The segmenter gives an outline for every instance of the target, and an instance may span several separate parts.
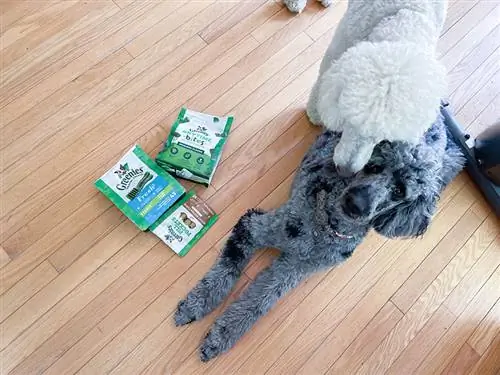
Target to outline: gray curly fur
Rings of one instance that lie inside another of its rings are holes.
[[[201,345],[200,354],[202,361],[207,361],[232,347],[240,337],[284,295],[312,273],[338,264],[348,259],[371,228],[388,237],[421,236],[428,227],[440,193],[462,168],[463,158],[457,146],[448,138],[441,117],[427,132],[420,143],[413,147],[401,142],[381,142],[375,149],[368,165],[355,176],[346,178],[338,176],[331,156],[341,135],[328,131],[320,135],[303,160],[295,179],[290,198],[281,208],[268,212],[251,210],[240,218],[216,263],[180,303],[175,314],[175,325],[183,325],[202,318],[215,309],[228,295],[256,250],[267,247],[277,248],[282,252],[268,268],[261,272],[247,290],[217,318]]]

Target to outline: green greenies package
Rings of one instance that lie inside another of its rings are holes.
[[[182,178],[194,181],[205,185],[209,185],[211,181],[222,154],[222,149],[227,139],[233,121],[233,117],[217,117],[193,111],[183,108],[174,124],[162,150],[156,158],[156,162],[167,171]]]
[[[133,222],[142,230],[146,230],[184,194],[185,190],[179,182],[156,164],[137,144],[132,148],[109,170],[95,183],[96,187],[106,196]]]
[[[190,191],[155,223],[150,229],[155,234],[168,246],[176,253],[181,256],[186,255],[189,251],[218,219],[218,217],[212,209],[192,191]]]

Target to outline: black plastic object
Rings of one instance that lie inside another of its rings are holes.
[[[476,160],[481,168],[490,180],[498,186],[500,186],[500,122],[498,122],[487,129],[478,136],[475,140],[475,145],[474,145]]]
[[[448,103],[443,102],[441,108],[445,123],[457,144],[462,150],[467,161],[466,169],[496,213],[497,217],[500,217],[500,188],[494,182],[498,165],[494,161],[498,156],[500,148],[500,142],[494,140],[499,138],[492,137],[493,134],[499,135],[500,133],[488,132],[483,133],[477,143],[480,158],[478,163],[478,155],[475,146],[469,146],[466,141],[471,137],[463,131],[461,127],[456,121],[448,108]],[[493,175],[491,181],[486,173]]]

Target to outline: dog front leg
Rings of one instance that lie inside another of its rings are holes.
[[[215,322],[206,337],[200,349],[200,357],[202,361],[207,361],[220,354],[230,349],[243,334],[245,334],[258,319],[269,311],[276,302],[286,293],[298,285],[309,273],[305,271],[298,265],[288,261],[284,255],[278,258],[266,269],[259,274],[256,279],[241,296],[238,300],[231,304]]]
[[[320,76],[315,83],[311,91],[306,108],[306,112],[310,122],[314,125],[318,126],[322,125],[320,114],[318,110],[319,92],[319,84]]]
[[[254,233],[261,222],[272,219],[272,213],[266,214],[256,210],[251,210],[241,218],[234,228],[229,238],[218,259],[214,265],[198,283],[178,305],[177,310],[174,317],[176,325],[180,326],[202,318],[212,311],[228,296],[254,252],[258,249],[264,247],[265,243]]]

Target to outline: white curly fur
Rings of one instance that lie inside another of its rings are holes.
[[[311,123],[323,125],[329,129],[343,132],[342,138],[335,152],[334,160],[339,169],[349,173],[357,172],[366,164],[376,144],[385,139],[392,141],[405,141],[415,144],[436,117],[441,99],[446,93],[446,72],[435,56],[436,44],[446,15],[447,1],[437,0],[350,0],[347,11],[340,23],[322,62],[319,77],[311,93],[307,110]]]

